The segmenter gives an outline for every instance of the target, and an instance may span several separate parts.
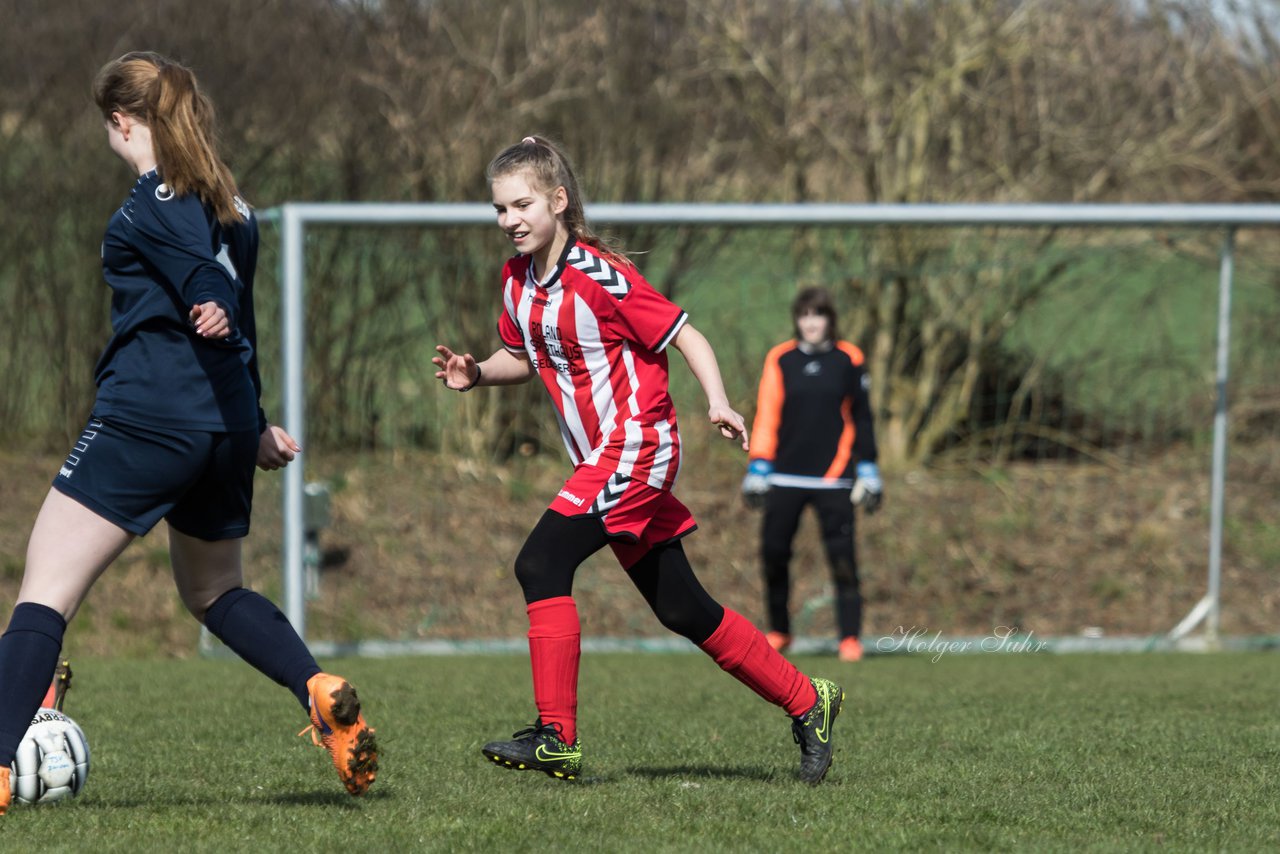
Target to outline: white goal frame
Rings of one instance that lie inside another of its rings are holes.
[[[1203,624],[1202,638],[1193,648],[1218,648],[1219,638],[1229,371],[1230,317],[1236,233],[1239,229],[1280,227],[1280,205],[1086,204],[729,204],[588,204],[587,213],[592,222],[616,225],[850,227],[925,226],[974,227],[1167,227],[1221,230],[1216,366],[1216,387],[1212,458],[1210,536],[1206,593],[1164,639],[1167,646],[1186,649],[1189,634]],[[305,241],[308,224],[377,225],[415,225],[427,227],[494,226],[492,206],[482,203],[288,203],[263,213],[281,224],[283,427],[306,447],[306,401],[303,372],[305,356]],[[304,459],[300,457],[284,470],[283,507],[283,609],[300,636],[306,638],[305,581]],[[387,644],[375,644],[368,650],[374,654],[394,652]],[[313,649],[321,655],[329,645],[312,643]]]

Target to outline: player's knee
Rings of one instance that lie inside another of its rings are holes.
[[[197,585],[179,583],[178,588],[179,596],[188,612],[200,623],[208,626],[216,635],[222,618],[241,600],[254,594],[244,586],[239,578],[225,580],[215,584]],[[219,609],[218,619],[210,623],[210,612],[216,604]]]
[[[687,637],[689,633],[690,615],[682,610],[665,608],[654,612],[663,627],[670,631]]]
[[[767,581],[774,582],[784,582],[788,580],[789,574],[790,554],[766,554],[763,558],[763,573]]]
[[[204,624],[208,612],[218,597],[209,595],[205,593],[201,594],[194,591],[180,591],[180,597],[186,610],[200,623]]]
[[[858,582],[857,567],[854,563],[846,559],[836,559],[831,562],[831,567],[833,580],[839,585],[844,586],[856,586]]]
[[[571,574],[555,566],[555,561],[536,550],[522,550],[516,559],[514,567],[516,577],[521,587],[527,603],[559,596],[571,595]]]
[[[661,603],[653,610],[660,623],[667,629],[688,639],[696,644],[700,644],[713,634],[723,617],[723,610],[718,613],[693,599],[682,603]]]
[[[792,557],[792,553],[788,544],[766,542],[761,547],[761,556],[766,567],[781,567],[785,569]]]

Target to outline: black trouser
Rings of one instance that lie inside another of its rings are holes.
[[[702,644],[716,631],[724,617],[723,607],[708,594],[695,576],[679,540],[657,545],[626,571],[662,625],[696,644]],[[592,516],[566,517],[548,509],[524,544],[514,566],[527,604],[550,598],[571,595],[574,576],[579,565],[610,542],[600,521]]]
[[[805,506],[812,504],[818,516],[824,548],[835,586],[836,622],[841,637],[861,636],[862,600],[860,595],[854,535],[854,511],[847,490],[773,487],[766,495],[762,524],[761,551],[765,591],[765,601],[770,627],[774,631],[790,633],[789,599],[790,595],[789,565],[792,555],[792,544]]]

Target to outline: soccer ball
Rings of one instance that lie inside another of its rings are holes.
[[[66,714],[51,708],[39,708],[17,750],[16,757],[11,767],[12,792],[18,802],[26,804],[44,804],[56,802],[77,795],[85,784],[89,773],[90,763],[89,745],[81,728]]]

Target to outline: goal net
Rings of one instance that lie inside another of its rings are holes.
[[[764,354],[792,334],[788,304],[803,285],[826,285],[838,302],[840,333],[866,352],[887,496],[881,513],[858,519],[857,541],[868,648],[910,648],[912,638],[1037,637],[1063,646],[1160,645],[1192,634],[1210,639],[1272,637],[1280,610],[1273,572],[1280,550],[1280,530],[1270,515],[1277,481],[1277,284],[1267,229],[1280,219],[1269,207],[1097,207],[617,206],[589,210],[593,223],[618,237],[651,283],[682,307],[714,346],[730,397],[750,423]],[[458,396],[441,388],[430,361],[437,343],[484,358],[496,349],[501,263],[510,251],[485,205],[286,205],[265,238],[257,300],[269,414],[303,436],[306,452],[282,479],[260,478],[258,535],[249,556],[254,583],[279,594],[317,649],[372,651],[523,647],[524,607],[511,567],[522,541],[569,472],[552,414],[537,383]],[[671,355],[671,375],[686,451],[677,493],[699,518],[699,530],[684,543],[699,577],[715,598],[763,625],[758,516],[737,495],[747,457],[705,425],[705,400],[679,355]],[[574,583],[586,634],[602,643],[661,646],[663,631],[607,553],[582,566]],[[793,627],[816,652],[835,644],[831,585],[816,523],[806,518],[794,543]]]

